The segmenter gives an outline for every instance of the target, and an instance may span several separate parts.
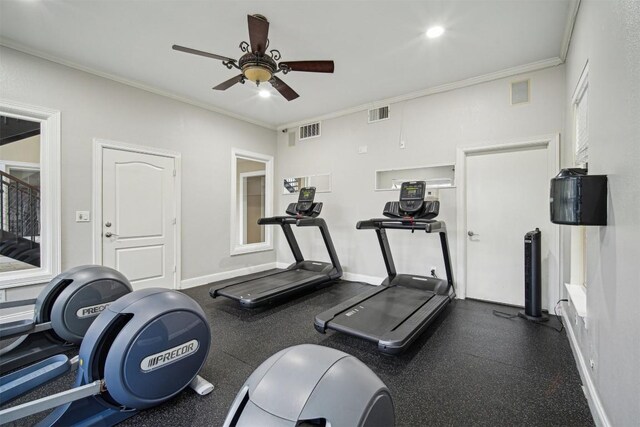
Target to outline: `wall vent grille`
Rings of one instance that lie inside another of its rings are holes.
[[[299,139],[300,141],[312,138],[319,137],[321,133],[320,121],[313,123],[307,124],[299,127]]]
[[[511,82],[511,105],[524,104],[530,101],[530,80],[522,80],[524,81]]]
[[[372,123],[388,119],[389,117],[389,106],[383,106],[385,107],[381,107],[373,109],[368,110],[368,123]]]

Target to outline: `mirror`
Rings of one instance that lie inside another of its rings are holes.
[[[376,171],[375,182],[375,190],[393,190],[400,189],[402,182],[411,181],[425,181],[427,184],[427,188],[446,188],[454,186],[454,182],[455,168],[453,164],[416,167],[392,169],[380,170]]]
[[[61,272],[60,247],[60,112],[46,108],[18,103],[0,98],[0,244],[0,289],[4,289],[47,282]]]
[[[234,255],[272,249],[271,227],[266,227],[257,223],[260,218],[272,216],[273,184],[273,158],[269,156],[240,150],[232,150],[232,180],[233,184],[232,197],[232,219],[231,242],[231,254]]]
[[[40,122],[26,120],[2,115],[0,119],[0,273],[41,268],[41,187],[40,164],[41,142],[40,137],[41,129]]]
[[[316,187],[316,193],[321,192],[331,192],[331,174],[319,174],[317,175],[312,175],[295,177],[285,178],[283,180],[283,189],[282,194],[297,194],[302,187]]]
[[[260,243],[265,243],[265,238],[264,227],[257,224],[258,220],[265,216],[265,210],[266,188],[265,184],[266,178],[266,170],[265,163],[246,159],[237,158],[237,178],[239,185],[238,193],[239,209],[239,219],[241,231],[239,239],[241,245]]]

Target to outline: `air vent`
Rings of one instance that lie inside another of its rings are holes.
[[[511,104],[514,105],[528,103],[530,99],[530,83],[528,79],[523,81],[511,82]]]
[[[388,119],[389,117],[389,106],[386,106],[382,107],[368,110],[368,123],[372,123]]]
[[[299,127],[299,139],[300,141],[320,136],[320,121],[315,123],[307,124]]]

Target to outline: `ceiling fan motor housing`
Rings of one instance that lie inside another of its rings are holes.
[[[252,53],[247,53],[239,59],[239,66],[242,70],[243,74],[247,79],[257,83],[269,81],[277,69],[277,64],[270,56],[266,55],[259,56]]]

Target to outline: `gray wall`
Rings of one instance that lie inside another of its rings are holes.
[[[572,131],[571,97],[587,59],[589,63],[589,173],[609,175],[608,222],[607,227],[588,227],[586,240],[587,256],[587,330],[581,320],[569,324],[578,338],[579,348],[587,363],[591,360],[596,364],[589,373],[611,424],[615,426],[637,425],[640,418],[640,317],[638,307],[640,299],[640,180],[638,176],[640,161],[640,2],[629,0],[610,2],[582,0],[566,64],[566,130]],[[572,162],[571,144],[566,144],[565,151],[566,167]],[[569,319],[575,319],[575,311],[570,306]]]
[[[317,200],[325,202],[323,214],[329,224],[340,259],[346,272],[378,277],[386,276],[375,233],[355,230],[357,220],[381,215],[384,202],[398,198],[397,191],[374,191],[375,170],[448,163],[455,164],[457,147],[492,145],[509,139],[560,133],[563,126],[564,84],[564,66],[559,66],[531,73],[419,98],[391,105],[389,120],[368,124],[366,111],[323,121],[321,137],[299,142],[293,147],[288,147],[288,136],[280,131],[279,135],[275,178],[279,183],[285,177],[332,172],[332,193],[317,193]],[[424,274],[432,266],[436,266],[440,274],[445,275],[438,238],[406,233],[389,233],[398,271]],[[447,223],[452,256],[456,260],[456,189],[440,189],[441,209],[439,218]],[[317,230],[297,230],[304,255],[314,259],[328,260],[321,239],[309,236]],[[510,106],[510,81],[531,77],[532,100],[527,105]],[[279,238],[278,261],[292,262],[292,258],[284,240]],[[283,212],[288,203],[295,201],[295,196],[278,193],[277,211]],[[406,143],[406,149],[398,149],[401,129]],[[368,145],[368,154],[358,154],[358,146]],[[409,254],[421,253],[417,260]]]
[[[86,73],[0,46],[0,95],[6,99],[61,111],[62,269],[92,262],[92,227],[90,223],[75,223],[75,210],[92,210],[92,139],[100,138],[178,151],[182,153],[182,280],[210,274],[275,261],[275,251],[229,257],[230,186],[231,146],[271,155],[276,152],[276,139],[274,131]],[[24,291],[9,290],[9,299],[24,295]]]

